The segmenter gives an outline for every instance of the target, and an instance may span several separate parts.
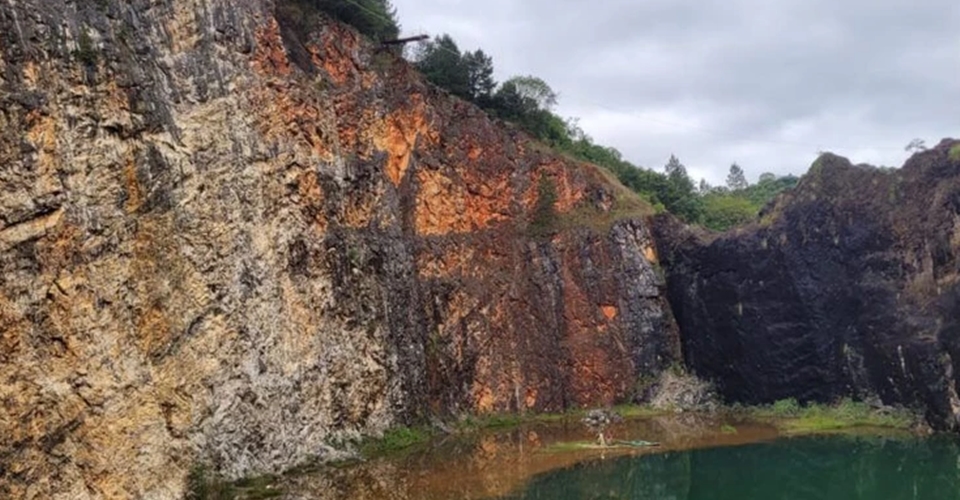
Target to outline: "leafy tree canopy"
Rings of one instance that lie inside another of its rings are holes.
[[[317,15],[320,11],[337,20],[352,26],[365,35],[378,41],[398,38],[400,29],[395,9],[389,0],[277,0],[276,6],[278,19],[301,35],[308,33],[315,25]]]
[[[748,188],[748,183],[741,167],[734,162],[730,167],[729,173],[726,179],[726,186],[732,191],[738,191]]]
[[[623,185],[634,191],[657,207],[661,207],[690,223],[696,223],[715,230],[724,230],[754,219],[762,206],[778,193],[795,185],[798,179],[792,176],[780,177],[767,173],[761,175],[758,184],[750,185],[741,167],[735,163],[731,165],[725,186],[713,187],[704,181],[697,184],[690,178],[686,168],[675,155],[671,155],[662,172],[640,168],[625,160],[617,149],[597,144],[579,126],[575,119],[563,120],[551,110],[557,105],[558,95],[544,80],[531,75],[515,76],[498,85],[493,77],[494,68],[492,59],[481,50],[462,52],[450,35],[443,35],[423,45],[414,55],[414,63],[431,82],[464,99],[474,102],[492,115],[513,123],[544,143],[578,158],[604,167],[613,173]],[[536,211],[535,222],[547,219],[545,204]],[[549,192],[545,191],[540,198],[550,200]]]

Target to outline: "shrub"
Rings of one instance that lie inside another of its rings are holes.
[[[546,175],[541,175],[538,185],[538,197],[532,215],[532,219],[530,225],[533,234],[540,236],[549,234],[553,228],[557,218],[557,215],[554,207],[558,196],[555,182]]]
[[[772,411],[775,416],[797,416],[800,412],[800,406],[797,400],[792,398],[775,401],[771,408]]]
[[[949,151],[949,158],[953,161],[955,161],[960,162],[960,144],[956,144],[958,145],[953,145]]]

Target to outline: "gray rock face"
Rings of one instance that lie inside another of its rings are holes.
[[[938,147],[912,157],[901,170],[887,170],[852,165],[845,159],[826,154],[817,161],[795,190],[779,199],[755,225],[708,239],[665,218],[658,220],[656,235],[667,272],[670,300],[681,328],[685,362],[699,375],[715,382],[721,394],[730,401],[765,403],[788,397],[825,402],[844,397],[908,406],[924,412],[929,423],[938,429],[956,429],[960,413],[955,362],[960,354],[960,152],[957,141],[944,140]]]
[[[526,229],[541,176],[557,184],[559,218],[575,209],[601,213],[613,203],[611,188],[597,171],[548,154],[494,124],[480,111],[428,86],[404,63],[374,50],[351,29],[320,21],[309,37],[291,40],[269,1],[183,0],[85,1],[13,0],[0,3],[0,397],[0,498],[179,498],[191,464],[205,460],[229,477],[284,469],[309,458],[331,456],[330,442],[439,414],[554,409],[630,399],[641,374],[655,375],[678,359],[678,337],[660,288],[650,234],[641,222],[623,221],[602,232],[571,228],[543,238]]]

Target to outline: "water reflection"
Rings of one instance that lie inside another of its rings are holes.
[[[320,500],[464,500],[497,498],[517,489],[539,474],[572,466],[585,460],[604,460],[608,463],[619,456],[668,452],[695,447],[732,445],[773,439],[778,435],[774,427],[753,423],[724,421],[717,417],[684,414],[633,420],[610,426],[607,431],[611,439],[660,441],[663,445],[657,449],[584,450],[559,452],[547,451],[550,444],[596,438],[578,421],[531,425],[505,432],[490,432],[448,437],[405,454],[337,468],[324,468],[315,472],[285,479],[286,498]],[[737,433],[723,432],[723,425],[736,425]],[[686,482],[690,473],[682,472],[679,477]],[[676,453],[664,456],[676,461]]]
[[[752,499],[811,500],[873,500],[886,499],[945,500],[960,499],[960,449],[954,438],[881,438],[831,436],[783,439],[774,442],[732,447],[705,449],[589,462],[538,476],[519,492],[501,498],[513,500],[673,499],[678,500],[748,500]]]

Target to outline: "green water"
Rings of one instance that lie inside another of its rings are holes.
[[[881,500],[913,499],[920,500],[945,500],[960,499],[960,442],[952,438],[881,438],[821,436],[777,440],[773,442],[592,461],[536,476],[519,491],[503,499],[520,500],[654,499],[661,500]]]

